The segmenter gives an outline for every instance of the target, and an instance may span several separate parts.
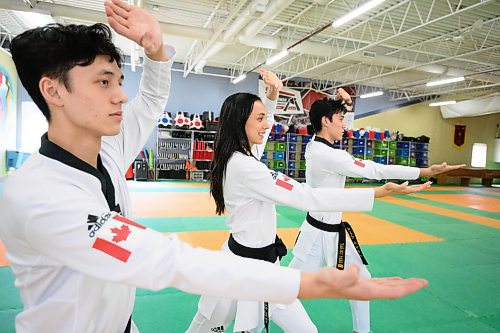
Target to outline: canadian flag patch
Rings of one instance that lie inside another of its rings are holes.
[[[293,188],[293,184],[292,184],[288,182],[292,179],[291,178],[281,173],[277,172],[271,172],[273,179],[275,179],[275,184],[289,191],[291,191]]]
[[[92,247],[93,248],[107,254],[116,259],[126,263],[133,252],[139,237],[146,228],[139,224],[120,215],[117,214],[113,216],[108,215],[104,217],[109,217],[104,221],[102,221],[98,231],[89,236],[96,237]]]
[[[354,162],[354,164],[360,167],[364,168],[365,166],[365,164],[360,161],[355,159]]]

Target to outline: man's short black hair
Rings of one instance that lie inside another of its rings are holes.
[[[333,101],[335,100],[327,99],[326,98],[321,100],[316,100],[311,106],[309,113],[309,117],[315,133],[318,133],[322,128],[322,119],[325,115],[331,122],[334,114],[343,113],[347,111],[343,105],[341,100]]]
[[[68,73],[75,66],[87,66],[92,64],[97,56],[105,55],[110,57],[110,62],[116,61],[117,65],[121,68],[121,53],[112,42],[112,34],[110,28],[104,24],[100,23],[89,26],[83,25],[72,25],[52,24],[26,31],[13,39],[10,48],[11,54],[21,81],[26,90],[50,123],[51,116],[47,104],[40,91],[39,84],[42,77],[47,77],[60,80],[70,92],[71,90]]]

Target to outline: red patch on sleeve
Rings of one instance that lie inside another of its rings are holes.
[[[277,185],[289,191],[291,191],[293,189],[293,185],[288,183],[285,181],[278,179],[276,181],[276,185]]]
[[[365,167],[365,164],[358,160],[354,160],[354,164],[363,168]]]
[[[128,260],[131,254],[131,252],[126,249],[111,242],[107,240],[101,238],[97,238],[92,247],[103,252],[121,261],[126,263]]]

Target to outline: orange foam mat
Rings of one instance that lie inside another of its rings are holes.
[[[470,194],[412,194],[412,196],[426,199],[445,203],[454,205],[458,205],[475,209],[487,211],[492,212],[500,212],[500,198],[497,199],[488,197]]]
[[[377,200],[381,200],[389,203],[411,208],[429,212],[440,215],[463,220],[480,224],[496,228],[500,228],[500,220],[456,211],[449,209],[434,206],[421,203],[413,202],[408,200],[391,197],[386,197],[382,198],[378,198]]]
[[[442,241],[442,239],[396,224],[361,213],[348,213],[343,216],[353,227],[359,242],[364,245],[373,244],[393,244],[404,243],[433,242]],[[196,247],[197,246],[213,250],[219,250],[224,242],[228,239],[229,232],[226,230],[222,231],[207,231],[181,232],[177,233],[180,239]],[[298,232],[298,228],[278,228],[278,234],[288,248],[292,248],[295,243]]]
[[[0,267],[10,266],[9,265],[9,263],[6,257],[6,250],[1,240],[0,241]]]
[[[131,216],[138,217],[178,217],[201,216],[215,216],[215,204],[208,192],[168,192],[164,193],[152,192],[136,192],[131,194],[131,198],[133,205]]]

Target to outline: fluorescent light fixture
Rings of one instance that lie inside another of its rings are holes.
[[[246,78],[246,74],[244,73],[240,75],[233,80],[232,81],[233,84],[236,84],[240,82]]]
[[[488,146],[484,143],[474,143],[472,148],[472,152],[471,165],[473,167],[483,168],[486,167],[487,147]]]
[[[379,96],[383,95],[383,91],[377,91],[375,92],[369,93],[361,95],[360,94],[360,98],[367,98]]]
[[[270,65],[274,63],[288,55],[289,53],[287,49],[285,49],[283,50],[271,57],[266,60],[266,65]]]
[[[427,87],[435,86],[439,85],[448,84],[450,83],[464,81],[464,77],[462,76],[463,77],[458,77],[445,79],[428,82],[426,84]]]
[[[432,107],[435,106],[440,106],[447,105],[456,104],[456,101],[454,100],[450,101],[448,101],[436,102],[431,103],[428,105]]]
[[[366,12],[385,1],[386,0],[371,0],[358,7],[352,11],[341,17],[333,22],[332,25],[333,28],[339,27],[349,21],[360,15],[361,15]]]

